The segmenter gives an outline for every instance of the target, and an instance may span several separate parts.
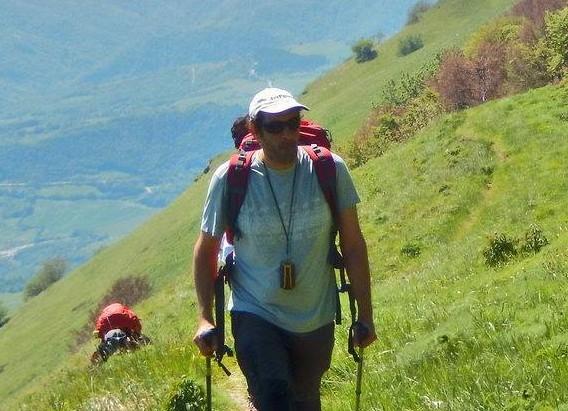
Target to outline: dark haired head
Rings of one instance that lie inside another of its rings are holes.
[[[249,133],[247,121],[248,121],[248,115],[242,116],[236,118],[231,128],[231,132],[234,143],[235,148],[239,148],[243,138]]]

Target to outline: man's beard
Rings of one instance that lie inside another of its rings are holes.
[[[295,162],[297,158],[297,144],[290,143],[285,145],[284,143],[279,145],[277,149],[272,153],[270,153],[273,160],[281,164],[291,164]]]

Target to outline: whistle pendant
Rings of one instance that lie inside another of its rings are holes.
[[[281,288],[287,290],[292,290],[295,286],[295,274],[294,265],[290,262],[282,262],[280,267],[281,277]]]

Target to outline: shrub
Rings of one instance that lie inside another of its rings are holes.
[[[377,52],[374,50],[372,41],[368,39],[360,39],[356,44],[352,46],[352,50],[355,55],[355,59],[357,63],[361,63],[372,60],[377,57]]]
[[[398,56],[405,56],[423,47],[424,45],[421,35],[410,35],[400,40],[398,46]]]
[[[439,71],[431,83],[435,91],[439,94],[441,102],[450,111],[458,110],[473,106],[476,102],[474,87],[475,69],[470,60],[466,58],[462,51],[457,49],[447,51],[442,58]]]
[[[497,43],[504,44],[509,44],[518,41],[523,27],[523,20],[519,18],[507,17],[502,17],[484,25],[473,34],[468,40],[464,48],[464,54],[468,57],[475,57],[478,53],[480,46],[489,43],[493,44]]]
[[[407,25],[417,23],[425,12],[430,9],[432,5],[426,1],[419,1],[412,6],[408,13],[407,20]]]
[[[415,243],[408,243],[403,246],[400,251],[401,253],[402,254],[408,257],[413,258],[417,257],[421,254],[421,250],[419,245]]]
[[[549,244],[548,240],[545,236],[539,226],[533,224],[529,228],[524,237],[524,241],[521,248],[523,252],[531,254],[535,254],[539,252],[543,247]]]
[[[509,52],[509,63],[507,66],[507,92],[512,93],[525,91],[532,88],[536,88],[544,86],[552,79],[547,70],[547,64],[546,51],[539,42],[535,45],[530,44],[520,43],[514,45]]]
[[[61,279],[67,268],[67,262],[62,258],[54,258],[43,263],[42,267],[34,277],[32,277],[26,285],[24,291],[24,299],[27,300],[32,297],[36,296],[45,290],[54,283]]]
[[[206,400],[203,391],[200,386],[186,376],[182,376],[182,381],[174,390],[169,396],[168,400],[164,409],[166,411],[198,411],[206,409]]]
[[[438,71],[442,57],[443,56],[436,56],[432,61],[424,65],[415,73],[411,74],[404,72],[402,73],[399,81],[390,80],[382,91],[384,104],[385,103],[389,105],[400,106],[406,103],[413,98],[417,97],[425,90],[427,83],[434,75]]]
[[[543,26],[545,17],[547,11],[553,11],[567,6],[565,0],[520,0],[512,9],[512,14],[516,16],[522,16],[528,19],[539,28]]]
[[[8,315],[8,311],[7,309],[1,301],[0,304],[0,327],[1,327],[7,323],[9,319]]]
[[[393,141],[397,140],[397,132],[399,128],[398,118],[392,113],[385,113],[378,118],[378,125],[374,132],[375,137],[383,137],[388,140]]]
[[[404,113],[399,121],[399,132],[401,140],[406,140],[431,123],[444,113],[439,97],[431,88],[427,88],[418,96],[409,101],[405,106]]]
[[[502,96],[503,92],[503,88],[506,78],[506,55],[505,44],[498,42],[486,42],[479,45],[477,55],[472,61],[473,71],[473,75],[471,79],[473,95],[476,103],[482,103],[495,98]]]
[[[561,78],[568,69],[568,6],[559,12],[547,14],[545,18],[545,34],[543,42],[549,53],[547,61],[549,74],[554,77]]]
[[[488,266],[493,267],[499,266],[507,262],[517,254],[516,245],[516,240],[510,238],[504,234],[495,233],[492,237],[489,238],[489,245],[484,249],[483,254],[485,258],[485,262]]]
[[[136,304],[150,296],[151,287],[146,277],[138,277],[131,276],[119,279],[113,284],[113,285],[107,294],[101,300],[98,308],[101,309],[112,303],[119,302],[128,306],[132,306]],[[94,319],[98,314],[98,310],[95,314]]]

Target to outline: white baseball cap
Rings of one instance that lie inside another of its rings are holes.
[[[249,106],[249,116],[253,121],[259,112],[263,112],[273,114],[281,113],[294,108],[309,110],[307,106],[303,105],[296,101],[292,95],[287,91],[279,88],[265,88],[259,92],[253,97]]]

